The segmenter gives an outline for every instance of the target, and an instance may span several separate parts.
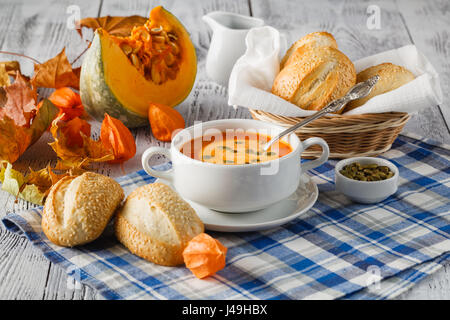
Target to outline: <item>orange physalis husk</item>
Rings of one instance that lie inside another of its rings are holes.
[[[67,139],[67,147],[82,147],[84,142],[83,138],[81,134],[82,132],[86,137],[90,137],[91,133],[91,125],[86,121],[78,117],[76,117],[69,121],[61,128],[61,132],[64,134]],[[63,119],[65,114],[63,114],[61,119]]]
[[[114,160],[109,161],[109,163],[122,163],[134,157],[136,153],[136,146],[134,138],[129,129],[119,120],[105,113],[105,116],[101,126],[100,139],[106,149],[112,150],[114,156]]]
[[[228,249],[217,240],[205,233],[201,233],[189,241],[189,242],[183,252],[183,256],[186,267],[190,269],[195,276],[200,279],[204,278],[213,274],[225,267],[225,261],[227,250]]]
[[[84,113],[84,108],[81,101],[80,95],[71,89],[67,87],[62,88],[58,89],[53,92],[48,99],[57,107],[60,111],[58,115],[65,114],[60,120],[68,121],[77,117],[81,117]]]
[[[173,108],[169,107],[165,105],[154,103],[150,103],[148,114],[149,120],[151,127],[152,132],[155,138],[161,141],[169,142],[172,138],[173,134],[178,130],[185,128],[185,122],[182,116],[178,111]]]

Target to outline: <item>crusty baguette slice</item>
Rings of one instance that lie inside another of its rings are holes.
[[[297,56],[296,61],[285,66],[275,78],[272,89],[272,93],[306,110],[319,110],[331,101],[343,96],[356,83],[356,74],[354,66],[348,57],[337,49],[330,47],[325,47],[311,48],[302,46],[293,54]]]
[[[307,35],[303,37],[297,41],[293,44],[291,46],[287,51],[280,63],[280,69],[289,64],[297,59],[293,54],[299,47],[305,46],[309,48],[328,47],[332,47],[336,49],[339,48],[335,39],[330,33],[322,31],[323,32],[314,32]]]
[[[379,74],[380,78],[373,88],[368,96],[360,99],[351,101],[345,108],[344,112],[347,112],[364,104],[373,97],[393,90],[415,79],[414,75],[410,71],[403,67],[390,63],[383,63],[368,68],[362,71],[357,74],[357,82],[365,81],[374,76]]]
[[[204,231],[204,226],[192,207],[168,186],[162,183],[153,183],[138,188],[130,194],[116,216],[115,225],[115,234],[119,241],[133,253],[153,263],[168,266],[175,266],[183,263],[182,252],[191,239]]]
[[[86,172],[79,176],[68,176],[63,178],[52,187],[47,198],[44,206],[41,224],[44,232],[50,241],[60,246],[65,246],[70,247],[85,244],[94,240],[99,237],[124,197],[123,191],[121,187],[115,180],[103,175],[91,172]]]

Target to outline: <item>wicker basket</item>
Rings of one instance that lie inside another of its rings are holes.
[[[330,148],[330,158],[347,158],[357,156],[375,156],[387,151],[390,149],[393,142],[401,131],[410,117],[409,113],[393,112],[385,113],[357,115],[341,115],[325,117],[315,120],[306,126],[299,129],[296,132],[300,139],[304,140],[310,137],[321,137],[327,142]],[[298,117],[288,117],[275,115],[270,113],[258,110],[250,110],[251,114],[254,119],[274,123],[281,126],[286,127],[292,126],[303,119]],[[312,158],[320,155],[321,151],[319,146],[314,146],[304,151],[301,157],[308,158]]]

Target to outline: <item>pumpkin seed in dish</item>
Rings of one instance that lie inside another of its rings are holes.
[[[358,162],[355,162],[350,164],[343,167],[339,172],[346,177],[354,180],[363,181],[379,181],[388,179],[394,176],[394,173],[386,166],[380,166],[376,164],[362,164]]]

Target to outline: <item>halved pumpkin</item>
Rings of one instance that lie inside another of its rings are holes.
[[[186,30],[176,17],[160,6],[153,9],[150,14],[150,18],[144,26],[135,27],[129,37],[118,37],[112,36],[102,29],[97,29],[91,46],[87,52],[83,62],[80,80],[80,90],[81,98],[87,112],[99,121],[103,119],[105,112],[121,121],[128,127],[136,127],[148,125],[148,110],[150,103],[159,103],[172,107],[182,102],[189,94],[195,81],[197,69],[197,61],[195,49]]]

